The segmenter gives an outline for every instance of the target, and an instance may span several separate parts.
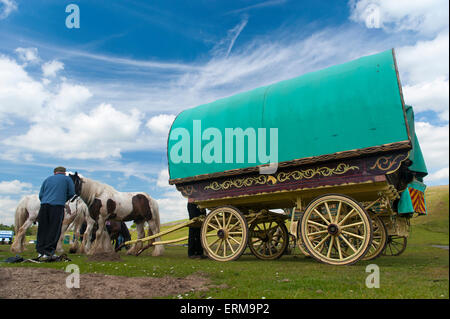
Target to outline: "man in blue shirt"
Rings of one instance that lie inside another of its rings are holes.
[[[40,190],[39,197],[41,204],[38,216],[38,226],[36,250],[39,254],[38,258],[42,260],[49,260],[56,259],[57,256],[54,255],[59,238],[61,234],[61,228],[64,217],[64,207],[66,202],[75,195],[74,184],[71,178],[65,175],[66,169],[63,167],[58,167],[54,169],[54,174],[46,179],[43,183]]]

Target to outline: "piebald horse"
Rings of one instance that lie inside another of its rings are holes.
[[[38,215],[40,207],[40,201],[38,195],[27,195],[20,200],[15,213],[15,237],[10,250],[15,253],[20,253],[24,251],[26,240],[26,231],[31,225],[38,221]],[[76,239],[70,249],[71,252],[77,251],[78,247],[79,230],[85,220],[88,224],[88,231],[92,231],[94,220],[90,218],[86,204],[79,198],[73,200],[66,203],[63,223],[61,229],[61,233],[56,250],[60,253],[63,253],[62,243],[65,232],[71,224],[75,227],[74,228]],[[90,242],[85,242],[81,247],[80,253],[81,251],[89,249]],[[84,244],[88,245],[86,248]]]
[[[160,221],[159,210],[157,202],[145,192],[119,192],[110,186],[82,176],[77,173],[68,173],[75,185],[75,193],[85,201],[88,206],[90,215],[98,224],[98,229],[96,234],[96,238],[88,254],[108,253],[114,251],[109,237],[106,231],[105,224],[107,220],[124,221],[134,221],[136,225],[137,235],[138,239],[145,237],[145,223],[148,222],[148,236],[158,233],[160,230]],[[133,244],[126,254],[137,254],[142,247],[142,243]],[[162,255],[165,248],[161,245],[155,245],[152,256],[157,256]],[[161,241],[159,237],[153,241]]]

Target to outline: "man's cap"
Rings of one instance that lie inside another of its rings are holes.
[[[64,173],[66,172],[66,168],[61,166],[59,166],[54,169],[54,173]]]

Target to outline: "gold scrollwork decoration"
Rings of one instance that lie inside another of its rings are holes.
[[[185,186],[179,186],[178,189],[180,192],[186,196],[188,196],[192,195],[192,193],[196,192],[196,189],[191,185],[187,185]]]
[[[310,179],[316,176],[316,175],[320,175],[326,177],[333,175],[341,175],[351,170],[357,170],[360,168],[357,166],[351,166],[344,163],[340,163],[334,168],[325,167],[321,167],[313,169],[302,170],[298,170],[287,173],[283,172],[278,173],[277,178],[278,182],[284,182],[292,178],[295,180]]]
[[[396,165],[399,158],[406,157],[402,154],[401,154],[399,155],[398,155],[391,160],[392,156],[383,156],[378,158],[374,164],[370,168],[371,170],[376,169],[382,170],[383,171],[387,171],[391,169],[394,165]]]
[[[298,170],[290,172],[279,172],[276,177],[269,175],[260,175],[256,177],[239,178],[227,180],[221,183],[215,181],[204,187],[205,190],[209,189],[214,190],[226,190],[232,187],[238,188],[245,187],[249,187],[254,185],[277,184],[278,182],[282,183],[291,179],[295,180],[310,179],[318,175],[324,176],[325,177],[333,175],[341,175],[351,170],[358,170],[359,166],[351,166],[344,163],[340,163],[334,168],[326,167],[322,167],[303,170]]]

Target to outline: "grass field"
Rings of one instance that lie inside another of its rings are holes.
[[[449,299],[449,251],[432,245],[449,246],[449,191],[448,186],[436,186],[427,188],[428,216],[412,219],[412,231],[406,251],[399,257],[383,257],[370,261],[360,261],[356,265],[339,267],[325,265],[300,255],[297,248],[292,255],[286,255],[275,261],[262,261],[247,253],[235,262],[221,263],[210,260],[188,260],[185,247],[168,246],[163,257],[151,257],[149,251],[138,257],[128,256],[121,252],[121,262],[88,262],[85,255],[70,255],[72,262],[79,265],[81,273],[99,273],[124,276],[146,276],[161,277],[167,275],[181,277],[198,272],[205,274],[212,280],[213,284],[223,286],[204,292],[184,294],[183,298],[360,298],[428,298]],[[365,282],[367,275],[366,266],[370,264],[377,264],[380,270],[380,288],[367,289]],[[67,264],[61,262],[46,264],[1,264],[2,267],[48,267],[64,269]],[[12,255],[9,251],[9,246],[0,246],[0,261]],[[167,239],[181,237],[187,234],[188,230],[184,229],[163,238]],[[29,245],[23,257],[36,257],[32,245]]]

